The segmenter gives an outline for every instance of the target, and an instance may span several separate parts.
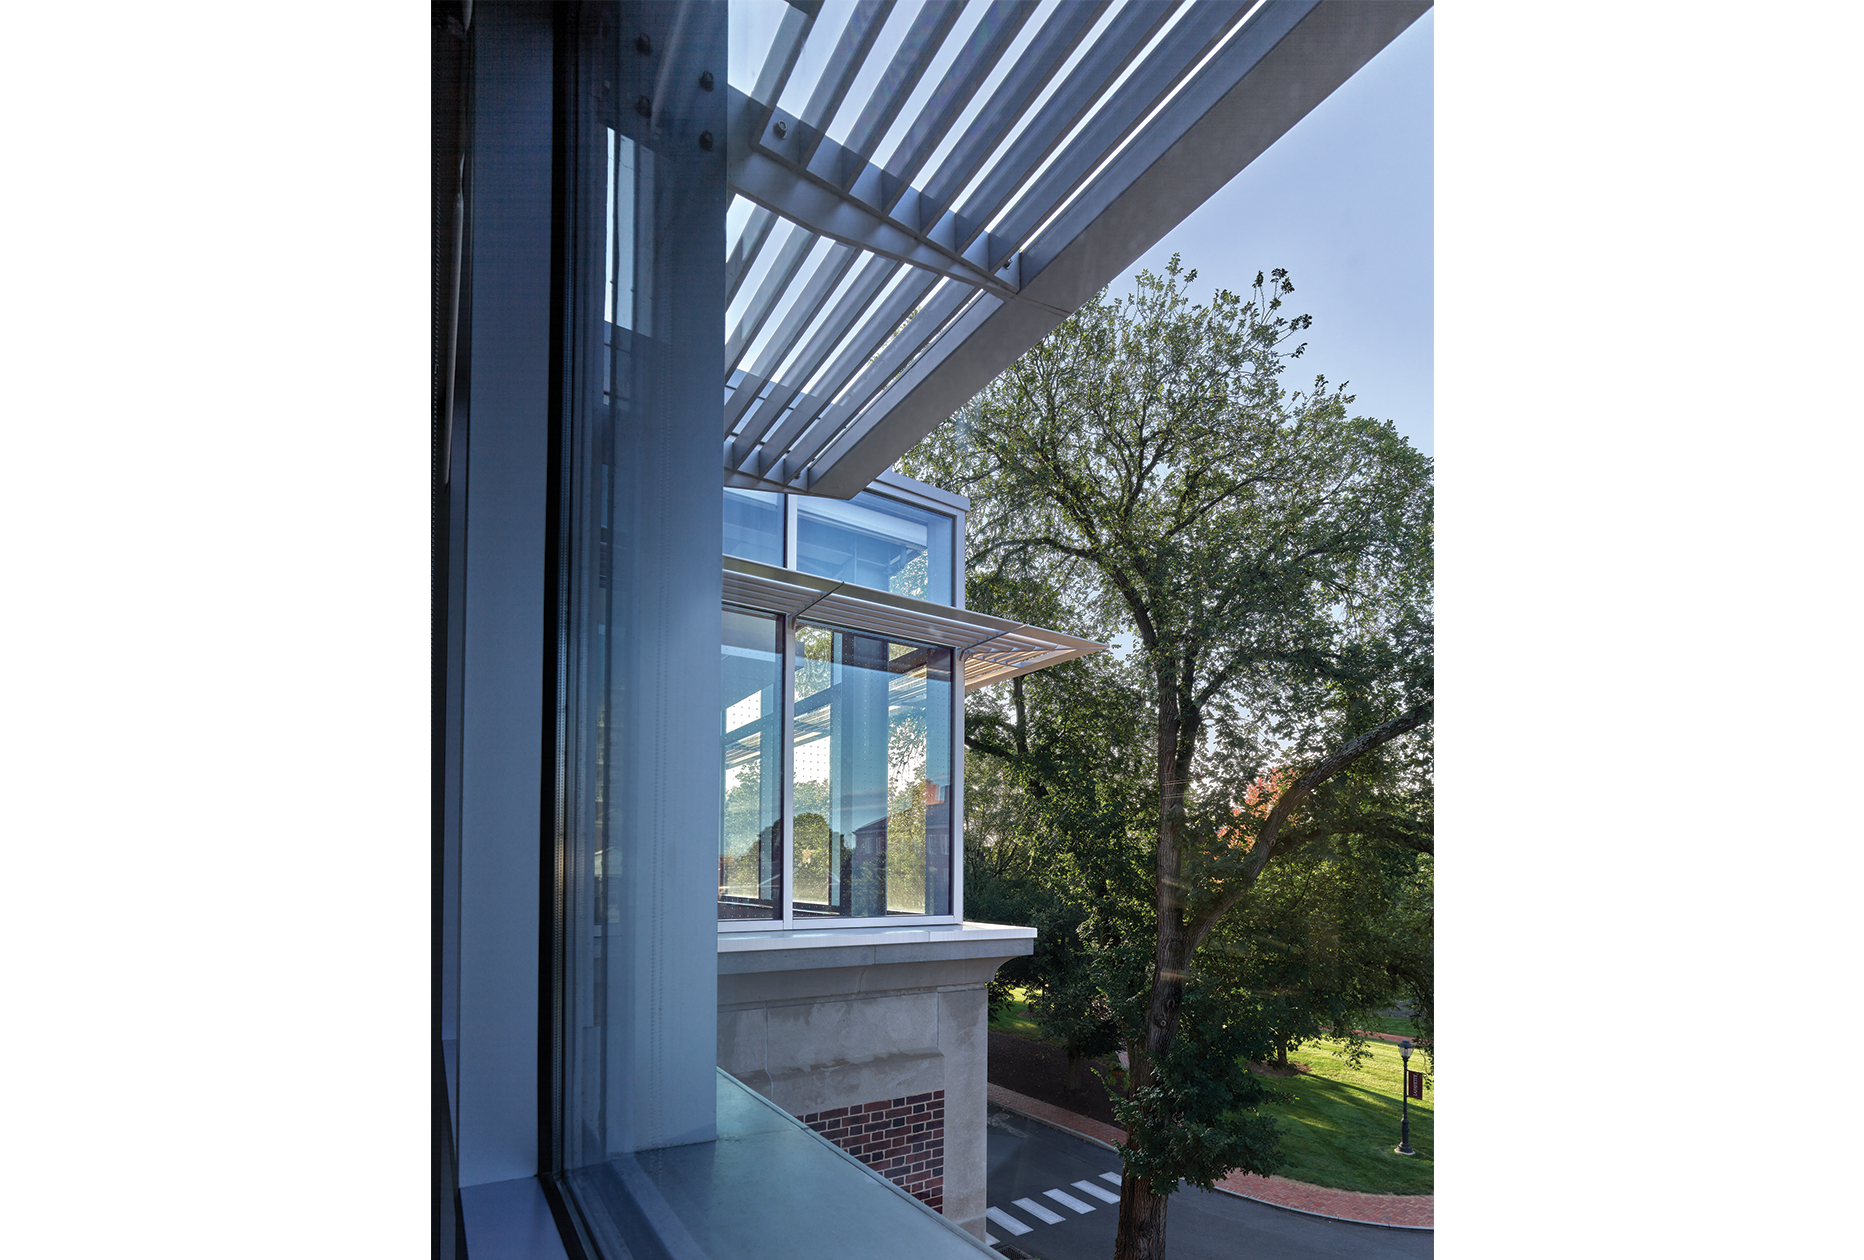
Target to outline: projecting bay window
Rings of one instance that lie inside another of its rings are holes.
[[[961,728],[964,692],[1100,649],[1090,641],[965,610],[960,568],[968,500],[889,471],[846,501],[733,486],[724,490],[723,625],[717,905],[720,931],[736,932],[959,923],[963,916]]]
[[[861,922],[954,914],[953,649],[816,624],[769,612],[726,607],[722,624],[721,820],[718,913],[721,923],[740,927]]]
[[[951,649],[898,642],[867,634],[798,623],[793,640],[794,695],[792,791],[795,919],[865,919],[904,915],[941,916],[951,914],[951,804],[952,800]]]

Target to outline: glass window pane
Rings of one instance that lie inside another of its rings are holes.
[[[782,869],[780,816],[782,715],[780,706],[782,663],[780,653],[781,619],[773,615],[726,608],[723,613],[721,743],[723,811],[719,846],[719,919],[780,919],[782,915]]]
[[[607,129],[608,155],[605,320],[621,328],[628,329],[634,327],[635,201],[636,147],[633,138],[618,134],[612,127]]]
[[[864,491],[848,501],[807,497],[798,498],[798,558],[793,567],[800,571],[946,605],[952,603],[952,518]]]
[[[724,490],[724,553],[782,568],[784,534],[783,495],[779,493],[736,489],[728,487]]]
[[[798,919],[950,914],[951,688],[951,650],[897,642],[869,635],[799,624],[796,643],[793,787],[795,915]]]

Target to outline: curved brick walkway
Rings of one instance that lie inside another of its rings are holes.
[[[1272,1205],[1347,1221],[1411,1228],[1434,1228],[1434,1195],[1383,1195],[1332,1189],[1279,1177],[1263,1177],[1236,1171],[1215,1184],[1219,1190]],[[1124,1141],[1125,1131],[1115,1126],[1073,1113],[993,1084],[986,1087],[990,1103],[1112,1148]]]
[[[1434,1195],[1387,1195],[1341,1190],[1304,1183],[1277,1176],[1265,1177],[1236,1171],[1215,1184],[1218,1189],[1270,1204],[1343,1220],[1392,1226],[1434,1229]]]

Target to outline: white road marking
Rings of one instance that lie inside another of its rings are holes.
[[[1109,1182],[1116,1186],[1121,1185],[1121,1174],[1112,1172],[1105,1172],[1099,1175],[1101,1179]]]
[[[1089,1181],[1084,1180],[1073,1183],[1073,1187],[1082,1191],[1107,1203],[1118,1203],[1120,1199],[1119,1195],[1111,1192]]]
[[[994,1246],[1000,1241],[986,1231],[985,1236],[986,1245]]]
[[[1029,1198],[1014,1200],[1013,1204],[1045,1224],[1052,1224],[1061,1223],[1065,1218],[1046,1207]]]
[[[987,1218],[993,1221],[1008,1231],[1014,1236],[1031,1233],[1033,1229],[1001,1209],[996,1207],[988,1207],[986,1213]]]
[[[1076,1212],[1082,1214],[1094,1211],[1094,1207],[1058,1189],[1051,1189],[1043,1192],[1045,1196],[1058,1202]]]

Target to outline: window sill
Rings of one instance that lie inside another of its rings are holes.
[[[881,1253],[937,1260],[997,1255],[985,1244],[873,1172],[773,1104],[721,1071],[718,1075],[718,1140],[620,1156],[607,1165],[572,1172],[568,1179],[602,1245],[622,1243],[638,1255],[663,1255],[683,1260],[737,1256],[807,1256],[821,1260],[863,1260]]]
[[[945,963],[967,960],[993,960],[991,970],[1002,961],[1032,953],[1037,932],[1035,928],[978,923],[948,925],[922,925],[914,927],[822,929],[720,934],[718,950],[719,975],[850,967],[872,967],[896,964]]]
[[[967,922],[959,924],[888,927],[822,928],[720,933],[718,949],[720,954],[778,950],[835,949],[862,948],[892,950],[899,947],[930,947],[934,950],[957,949],[988,943],[990,948],[1010,946],[1002,951],[1010,956],[1030,952],[1014,947],[1013,942],[1033,942],[1038,932],[1032,927]]]

